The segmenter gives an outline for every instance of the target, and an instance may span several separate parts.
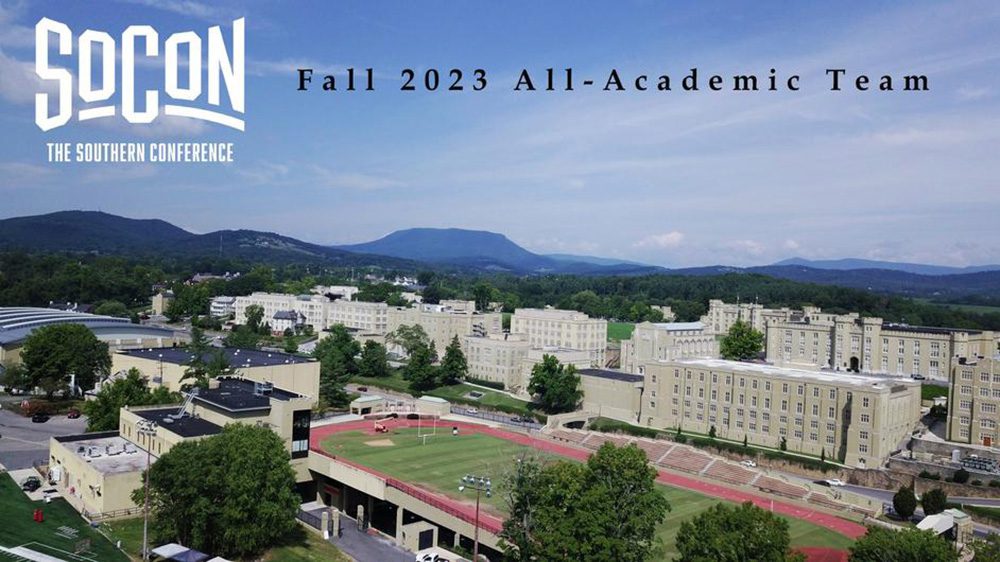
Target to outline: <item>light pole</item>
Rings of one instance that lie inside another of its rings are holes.
[[[151,420],[141,419],[136,423],[137,434],[145,436],[147,454],[144,489],[144,519],[143,532],[142,555],[142,560],[149,560],[148,538],[149,492],[149,484],[152,440],[156,435],[157,427],[157,423]]]
[[[474,489],[476,492],[476,504],[475,517],[473,561],[478,562],[479,558],[478,556],[479,542],[478,536],[479,528],[480,497],[483,491],[488,499],[492,496],[491,481],[489,478],[468,474],[461,479],[462,484],[459,487],[459,491],[463,493],[466,488]]]

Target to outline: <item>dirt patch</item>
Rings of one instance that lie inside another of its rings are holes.
[[[381,439],[377,440],[367,441],[363,444],[373,447],[390,447],[395,445],[393,441],[389,439]]]

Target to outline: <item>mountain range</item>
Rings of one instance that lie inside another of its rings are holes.
[[[48,214],[0,220],[0,250],[21,250],[35,252],[80,252],[115,255],[213,258],[222,257],[274,264],[317,263],[339,266],[376,266],[413,271],[429,265],[450,270],[474,273],[609,275],[671,274],[701,276],[727,274],[758,274],[804,282],[844,286],[872,291],[935,298],[949,298],[970,295],[1000,295],[1000,265],[963,268],[854,259],[812,261],[797,257],[770,265],[742,268],[720,265],[675,270],[617,259],[562,254],[544,255],[530,252],[501,234],[474,230],[418,228],[397,231],[376,240],[353,245],[327,246],[305,242],[275,233],[250,230],[223,230],[202,234],[193,233],[161,220],[132,219],[94,211],[65,211]]]

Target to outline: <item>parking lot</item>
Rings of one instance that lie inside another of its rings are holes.
[[[8,470],[31,468],[34,461],[45,461],[48,457],[49,437],[85,432],[86,421],[83,417],[76,419],[69,419],[65,416],[52,416],[50,420],[44,423],[34,423],[29,419],[8,410],[10,403],[5,403],[0,411],[0,464]]]

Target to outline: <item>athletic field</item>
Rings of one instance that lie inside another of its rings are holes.
[[[127,562],[128,558],[114,547],[112,543],[90,527],[71,506],[60,498],[48,503],[30,501],[9,475],[0,473],[0,546],[9,548],[20,547],[68,561],[85,562]],[[41,524],[34,521],[32,515],[36,508],[43,509],[44,520]],[[0,551],[0,562],[11,560],[22,560],[22,558]],[[84,540],[89,540],[89,549],[73,554]]]
[[[529,449],[523,445],[485,433],[475,433],[464,428],[457,437],[451,435],[451,426],[445,422],[438,425],[436,434],[425,439],[416,436],[432,432],[430,427],[393,429],[387,434],[374,434],[370,431],[347,431],[330,435],[321,440],[321,448],[327,452],[384,474],[443,494],[462,502],[474,502],[474,492],[458,492],[461,477],[468,473],[492,478],[494,495],[490,500],[483,497],[487,510],[497,515],[502,515],[503,505],[501,485],[505,474],[510,470],[515,458]],[[661,486],[672,508],[659,532],[670,560],[675,555],[674,544],[680,522],[695,516],[721,500],[684,489]],[[843,535],[805,521],[788,518],[793,546],[847,549],[852,541]],[[548,459],[559,458],[551,453],[536,453]]]

